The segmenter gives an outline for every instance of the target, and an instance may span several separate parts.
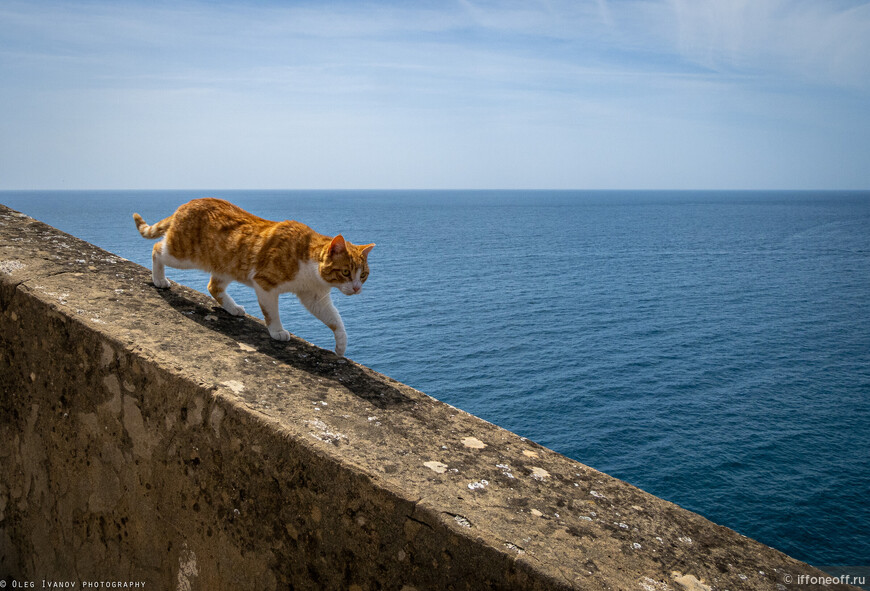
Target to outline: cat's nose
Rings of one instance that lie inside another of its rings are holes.
[[[356,285],[352,287],[354,294],[356,294],[360,292],[362,288],[360,287],[362,286],[356,286]]]

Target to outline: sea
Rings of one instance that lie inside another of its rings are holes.
[[[341,233],[353,243],[377,243],[369,257],[371,274],[361,295],[332,294],[350,335],[347,356],[424,392],[814,565],[870,565],[870,192],[469,191],[3,191],[0,202],[149,268],[151,244],[139,236],[130,214],[137,212],[153,224],[190,199],[208,196],[225,198],[264,218],[300,220],[325,235]],[[290,293],[280,298],[284,328],[319,346],[333,349],[332,332],[307,313]],[[204,272],[167,270],[168,277],[205,293],[208,277]],[[252,289],[236,284],[229,293],[254,316],[261,316]]]

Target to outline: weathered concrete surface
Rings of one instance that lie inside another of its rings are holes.
[[[0,575],[19,580],[144,581],[147,589],[406,589],[625,589],[657,591],[813,588],[786,584],[804,574],[819,576],[819,571],[703,518],[431,398],[400,383],[299,340],[275,343],[256,319],[229,317],[202,294],[175,285],[167,292],[151,287],[149,271],[0,205]]]

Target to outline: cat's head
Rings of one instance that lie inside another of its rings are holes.
[[[355,245],[347,242],[340,234],[333,239],[326,249],[319,268],[321,277],[328,283],[336,287],[346,295],[353,295],[359,293],[369,274],[367,259],[369,252],[374,248],[375,244],[361,245]]]

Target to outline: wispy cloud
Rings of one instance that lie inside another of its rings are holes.
[[[56,4],[6,3],[0,10],[4,23],[0,51],[20,64],[29,60],[38,65],[79,62],[86,77],[129,79],[130,74],[171,79],[190,74],[198,77],[211,70],[217,83],[231,77],[259,76],[268,70],[301,73],[342,72],[351,77],[369,76],[379,83],[388,71],[401,77],[422,73],[465,80],[486,77],[523,81],[535,78],[534,72],[575,76],[579,71],[597,75],[685,75],[762,76],[855,87],[870,87],[870,3],[808,2],[797,0],[760,0],[729,2],[714,0],[596,0],[584,2],[553,0],[538,3],[484,2],[477,0],[461,0],[455,5],[358,4],[348,3],[289,5],[183,3],[156,7],[135,3],[60,3]],[[44,19],[47,5],[53,18]]]
[[[429,186],[501,186],[505,183],[570,186],[622,184],[627,168],[637,172],[636,184],[660,185],[694,167],[719,184],[745,162],[766,158],[762,148],[782,151],[776,162],[787,163],[797,145],[809,153],[838,150],[854,163],[870,150],[856,139],[870,124],[856,104],[870,92],[870,2],[771,0],[720,2],[713,0],[559,0],[521,1],[261,3],[257,2],[22,2],[10,0],[0,4],[0,109],[19,116],[0,120],[0,179],[23,178],[38,168],[38,153],[55,154],[55,166],[64,167],[69,150],[57,151],[58,142],[79,141],[77,171],[101,161],[124,162],[115,168],[134,175],[140,160],[151,161],[150,170],[168,170],[169,159],[187,158],[192,185],[208,184],[209,158],[222,162],[220,173],[245,179],[269,173],[272,186],[293,185],[298,178],[275,171],[292,158],[310,186],[335,182],[330,170],[341,160],[347,186],[406,184]],[[18,162],[26,156],[7,138],[25,138],[33,155],[29,165],[3,171],[4,154]],[[734,146],[745,145],[746,159],[735,161]],[[673,165],[652,156],[668,153]],[[183,174],[173,165],[173,184]],[[819,131],[811,139],[806,121]],[[784,163],[775,178],[787,178]]]
[[[719,2],[715,0],[671,0],[670,5],[678,24],[678,51],[687,59],[713,69],[788,77],[802,82],[869,88],[870,82],[870,3],[841,1],[748,0],[733,2]]]

